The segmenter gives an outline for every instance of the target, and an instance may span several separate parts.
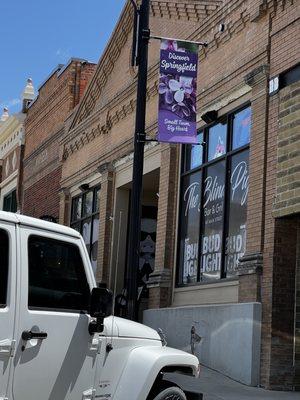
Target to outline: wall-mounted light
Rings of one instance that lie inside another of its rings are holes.
[[[87,183],[83,184],[82,183],[79,187],[79,189],[83,192],[88,190],[89,188],[89,184]]]
[[[206,124],[209,124],[216,121],[218,118],[218,112],[215,110],[211,110],[202,115],[201,118]]]

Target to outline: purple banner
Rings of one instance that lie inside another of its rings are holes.
[[[158,138],[159,142],[190,143],[197,144],[196,109],[197,68],[198,58],[198,45],[193,43],[170,40],[161,40],[160,63],[159,100],[158,127]]]

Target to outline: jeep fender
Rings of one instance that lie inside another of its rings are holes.
[[[146,400],[149,393],[159,373],[163,368],[175,366],[178,367],[190,367],[192,370],[194,375],[197,375],[199,361],[195,356],[172,348],[166,347],[148,346],[150,347],[141,347],[135,348],[129,353],[127,362],[123,370],[113,398],[115,400],[123,400],[127,399],[136,400]]]

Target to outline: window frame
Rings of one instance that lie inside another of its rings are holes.
[[[200,194],[201,210],[202,208],[204,197],[204,187],[206,174],[209,167],[224,160],[225,164],[224,191],[224,209],[222,223],[222,240],[221,263],[220,278],[210,281],[201,281],[202,241],[202,237],[204,229],[204,219],[201,211],[200,220],[198,251],[198,260],[197,281],[190,283],[183,283],[181,274],[183,269],[180,265],[180,248],[182,224],[182,206],[179,202],[177,241],[176,270],[175,288],[214,284],[224,281],[234,281],[238,277],[226,277],[226,267],[225,263],[226,249],[226,240],[229,224],[229,207],[230,205],[229,192],[231,168],[231,161],[234,156],[250,149],[251,143],[251,129],[250,132],[250,142],[238,148],[233,149],[233,116],[238,113],[248,108],[251,108],[251,103],[248,102],[233,109],[213,122],[202,127],[197,131],[197,135],[202,132],[203,134],[203,144],[199,144],[202,148],[202,157],[203,163],[196,167],[191,169],[186,169],[186,159],[188,150],[190,145],[183,145],[181,153],[180,180],[179,199],[182,199],[182,182],[184,177],[200,171],[202,176],[201,181]],[[208,161],[209,147],[209,129],[214,126],[220,123],[222,120],[226,121],[227,129],[226,136],[226,152],[221,156]]]
[[[28,282],[27,289],[27,309],[30,311],[38,311],[55,312],[77,314],[89,314],[89,310],[62,308],[51,307],[31,306],[29,304],[29,286],[30,288],[29,273],[30,266],[29,257],[29,243],[32,238],[36,238],[40,240],[42,239],[48,241],[55,242],[61,245],[71,246],[78,249],[79,254],[82,262],[82,266],[83,270],[89,290],[91,294],[91,286],[90,277],[86,267],[85,257],[80,246],[72,241],[66,240],[66,238],[57,237],[48,235],[41,235],[37,232],[35,233],[31,233],[27,238],[27,278]]]
[[[91,229],[89,241],[90,248],[88,252],[90,259],[92,254],[92,244],[93,234],[94,220],[98,217],[99,222],[100,224],[99,216],[100,212],[99,208],[97,211],[97,194],[101,189],[101,184],[96,186],[83,192],[78,195],[71,198],[71,208],[70,223],[70,227],[78,231],[79,230],[75,228],[78,224],[80,227],[79,233],[82,234],[83,224],[90,219],[91,221]],[[84,203],[84,199],[89,192],[93,193],[92,209],[92,213],[87,215],[83,216]],[[76,219],[77,220],[72,219],[73,217],[74,206],[75,200],[81,198],[81,213],[80,218]]]

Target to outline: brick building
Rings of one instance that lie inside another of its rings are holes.
[[[39,88],[37,98],[30,104],[25,122],[25,144],[22,201],[22,213],[39,218],[46,218],[57,221],[59,214],[59,196],[61,173],[61,164],[59,158],[59,138],[63,135],[64,123],[83,95],[86,86],[94,71],[95,65],[84,60],[73,58],[65,65],[58,65],[55,69]]]
[[[166,331],[169,345],[189,349],[195,337],[202,337],[191,346],[202,363],[246,384],[285,390],[300,389],[300,311],[299,214],[300,210],[299,179],[300,164],[299,117],[299,61],[300,57],[299,2],[278,0],[170,1],[151,1],[150,27],[153,35],[207,41],[208,46],[199,50],[198,126],[200,147],[147,143],[145,150],[140,269],[139,280],[142,291],[140,305],[146,323]],[[112,288],[117,279],[117,294],[125,293],[127,239],[131,183],[136,81],[136,72],[130,65],[130,51],[132,39],[132,8],[128,1],[91,81],[78,107],[70,118],[64,134],[60,139],[62,168],[59,222],[72,226],[83,234],[91,257],[97,280],[105,282]],[[159,42],[150,41],[146,126],[147,137],[155,138],[157,126]]]
[[[27,83],[21,98],[22,108],[20,112],[10,115],[8,109],[4,108],[2,116],[0,119],[0,210],[15,212],[20,211],[20,200],[22,177],[22,165],[24,153],[24,141],[25,139],[24,124],[29,103],[34,99],[34,90],[31,79],[28,79]]]

